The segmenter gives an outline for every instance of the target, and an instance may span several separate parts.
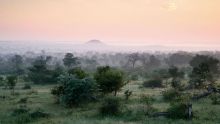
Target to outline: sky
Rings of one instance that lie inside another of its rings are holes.
[[[220,45],[220,0],[0,0],[0,40],[14,40],[19,42],[23,40],[36,42],[39,41],[65,41],[77,43],[84,42],[93,39],[97,39],[110,44],[139,44],[162,45]]]

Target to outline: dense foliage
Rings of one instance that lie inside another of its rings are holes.
[[[163,81],[160,79],[150,79],[152,80],[145,81],[143,84],[144,87],[156,88],[160,88],[165,87],[163,85]]]
[[[99,110],[100,110],[100,114],[104,116],[108,115],[106,116],[112,115],[116,115],[120,113],[120,110],[121,104],[118,98],[110,97],[109,97],[105,99],[102,104]]]
[[[108,66],[104,66],[106,67],[98,67],[98,68],[94,76],[95,79],[101,92],[105,93],[104,94],[113,92],[114,90],[114,95],[116,95],[118,90],[120,90],[123,85],[124,87],[123,75],[124,74],[120,71],[116,69],[111,68]]]
[[[66,75],[60,77],[60,82],[61,84],[53,89],[52,90],[52,94],[56,96],[59,100],[60,103],[65,105],[69,107],[76,106],[80,105],[80,104],[89,102],[95,99],[96,86],[94,80],[90,78],[79,79],[72,75]]]

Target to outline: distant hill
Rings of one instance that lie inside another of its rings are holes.
[[[92,45],[97,46],[98,44],[98,46],[102,45],[106,45],[104,43],[99,40],[91,40],[87,42],[86,41],[86,45]]]

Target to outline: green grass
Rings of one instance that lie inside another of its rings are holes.
[[[193,111],[195,111],[195,117],[192,121],[182,120],[173,120],[162,117],[156,118],[150,118],[144,115],[145,104],[140,101],[141,95],[152,95],[156,100],[152,105],[160,111],[165,111],[169,106],[169,102],[163,102],[161,92],[165,89],[150,89],[140,88],[142,82],[132,82],[124,87],[119,93],[117,97],[120,97],[123,104],[123,108],[121,113],[116,117],[103,117],[98,114],[98,109],[100,105],[100,102],[92,103],[76,108],[66,108],[60,105],[54,103],[54,97],[50,94],[50,90],[54,85],[32,85],[32,89],[28,90],[23,90],[21,89],[24,83],[19,83],[16,87],[15,92],[19,94],[12,96],[10,90],[4,90],[0,87],[0,96],[6,96],[5,100],[0,98],[0,124],[20,124],[25,123],[26,119],[28,123],[35,124],[97,124],[186,124],[190,123],[195,124],[215,124],[220,123],[220,105],[212,105],[210,100],[208,98],[202,99],[193,103]],[[22,98],[24,98],[27,97],[28,99],[26,104],[30,111],[33,111],[39,108],[45,112],[51,115],[47,118],[42,118],[31,120],[29,116],[24,114],[25,115],[13,116],[11,115],[14,109],[18,107],[23,104],[17,102]],[[124,91],[128,89],[134,91],[131,97],[125,102]]]

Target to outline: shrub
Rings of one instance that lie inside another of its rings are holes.
[[[44,112],[40,109],[35,110],[31,112],[32,111],[25,106],[21,106],[18,108],[14,109],[11,116],[14,116],[15,118],[15,123],[22,124],[29,123],[34,120],[37,119],[41,118],[45,118],[49,117],[49,114]]]
[[[17,102],[20,103],[27,103],[28,99],[28,97],[24,97],[26,98],[22,98]]]
[[[34,111],[30,113],[29,112],[30,117],[34,119],[42,118],[46,118],[49,117],[49,114],[44,112],[43,110],[39,109],[38,109]]]
[[[37,90],[33,90],[33,89],[29,91],[28,90],[27,95],[38,94],[38,91]]]
[[[102,106],[100,108],[100,114],[104,116],[109,116],[116,115],[120,113],[120,106],[121,108],[120,102],[118,98],[108,97],[110,98],[106,98],[102,104]]]
[[[93,100],[95,98],[96,86],[94,80],[90,78],[80,79],[75,78],[73,75],[68,75],[60,77],[60,82],[61,82],[60,86],[56,87],[52,89],[51,93],[57,97],[60,103],[64,104],[64,105],[69,107],[76,106],[77,106],[83,103],[86,103]]]
[[[162,88],[163,87],[162,80],[160,79],[154,79],[146,81],[143,83],[144,88],[145,87],[157,88],[155,87],[159,88]]]
[[[76,78],[81,79],[82,79],[88,76],[88,74],[80,68],[78,66],[77,68],[71,69],[67,72],[70,74],[75,75]]]
[[[179,91],[175,89],[168,89],[170,90],[165,90],[167,91],[162,92],[163,98],[165,101],[173,101],[177,99],[179,99],[177,98],[181,96],[179,95],[181,95]]]
[[[29,109],[25,106],[20,106],[20,107],[13,110],[12,115],[13,116],[15,116],[23,114],[27,114],[29,111]]]
[[[152,105],[155,100],[152,96],[147,95],[146,97],[146,95],[142,95],[140,99],[141,102],[148,105]]]
[[[31,85],[26,83],[22,89],[25,89],[23,90],[27,89],[31,89]]]
[[[156,100],[151,96],[148,96],[142,95],[140,100],[142,100],[140,101],[144,103],[144,109],[143,107],[145,115],[150,116],[151,116],[158,110],[152,106],[154,101]]]
[[[168,110],[168,118],[177,119],[188,119],[188,114],[187,110],[189,105],[185,103],[179,102],[177,103],[171,104],[170,108],[168,108],[167,112]]]
[[[124,93],[126,99],[127,101],[132,94],[132,91],[128,90],[127,89]]]
[[[213,93],[210,97],[211,101],[212,99],[212,104],[216,105],[219,104],[220,104],[220,95],[215,93]]]
[[[14,89],[15,86],[17,82],[17,76],[16,76],[10,75],[12,76],[8,76],[6,77],[7,81],[7,85],[8,85],[10,89]]]
[[[139,79],[138,75],[136,74],[132,74],[130,77],[131,80],[136,81]]]
[[[0,87],[3,86],[4,86],[4,79],[1,75],[0,77]]]

